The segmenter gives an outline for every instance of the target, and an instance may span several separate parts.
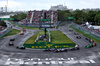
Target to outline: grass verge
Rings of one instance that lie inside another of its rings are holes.
[[[82,31],[77,29],[74,29],[74,31],[75,31],[89,38],[90,38],[97,43],[100,44],[100,41],[96,39],[97,38],[93,36],[85,33],[85,32]],[[74,27],[70,26],[71,27],[73,28]]]
[[[39,28],[37,27],[33,27],[23,26],[16,24],[12,22],[11,23],[18,26],[19,26],[19,27],[28,29],[39,30]]]
[[[37,31],[36,34],[29,38],[24,44],[34,44],[35,41],[38,35],[44,35],[44,31]]]
[[[50,31],[51,35],[51,43],[75,43],[71,40],[64,34],[60,31]]]
[[[15,35],[21,32],[20,30],[15,29],[10,29],[12,30],[3,37],[14,35]]]

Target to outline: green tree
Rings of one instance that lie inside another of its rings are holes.
[[[4,27],[7,27],[6,23],[4,21],[0,21],[0,25]]]

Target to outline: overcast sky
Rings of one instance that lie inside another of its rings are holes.
[[[49,10],[51,6],[55,6],[61,4],[65,5],[70,9],[75,9],[73,10],[77,9],[81,9],[86,8],[84,9],[89,8],[100,8],[100,0],[8,0],[8,3],[9,11],[13,11],[14,9],[14,11],[18,9],[19,10],[40,10],[44,9]],[[5,7],[6,4],[7,6],[7,0],[0,0],[0,7]]]

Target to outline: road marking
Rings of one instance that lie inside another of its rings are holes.
[[[79,63],[91,63],[88,61],[84,60],[80,60]]]
[[[100,55],[100,52],[97,53]]]
[[[60,64],[63,64],[63,62],[61,61],[57,62]]]
[[[51,64],[59,64],[55,61],[51,61]]]
[[[39,62],[34,62],[31,64],[37,64]]]
[[[50,62],[45,62],[45,64],[50,64]]]
[[[92,63],[97,63],[93,60],[88,60]]]
[[[74,63],[78,63],[78,61],[65,61],[65,63],[73,64]]]
[[[38,64],[42,64],[42,62],[38,62]]]
[[[27,65],[33,64],[34,65],[34,64],[38,64],[41,65],[41,64],[76,64],[76,63],[97,63],[93,60],[92,59],[89,59],[89,60],[74,60],[74,58],[68,58],[68,59],[64,59],[64,58],[57,58],[55,59],[55,58],[45,58],[45,59],[40,59],[40,58],[30,58],[30,59],[27,58],[27,59],[24,59],[22,58],[22,59],[17,59],[17,58],[8,58],[8,60],[6,62],[5,65],[10,65],[10,64],[26,64]],[[58,60],[57,59],[58,59]]]

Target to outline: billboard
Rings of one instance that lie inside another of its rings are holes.
[[[14,18],[0,18],[1,22],[3,20],[14,20]]]
[[[73,19],[73,17],[67,17],[67,19]]]

